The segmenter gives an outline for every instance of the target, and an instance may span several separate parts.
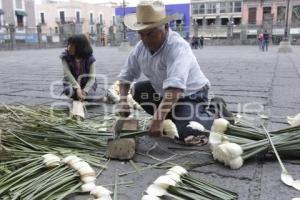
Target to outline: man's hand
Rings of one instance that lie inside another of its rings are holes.
[[[163,135],[163,120],[152,120],[149,131],[149,135],[152,137],[159,137]]]
[[[163,133],[163,122],[173,106],[179,99],[182,95],[182,91],[181,89],[173,88],[169,88],[165,90],[165,93],[163,98],[158,108],[155,112],[153,116],[153,121],[152,119],[151,125],[149,131],[150,136],[157,137],[161,136]]]
[[[86,97],[86,93],[82,90],[79,88],[77,88],[76,91],[76,93],[80,101],[84,101]]]

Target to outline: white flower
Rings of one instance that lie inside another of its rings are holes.
[[[69,164],[72,168],[74,164],[78,162],[81,162],[82,160],[82,159],[78,157],[75,157],[73,158],[66,163]]]
[[[212,126],[211,130],[214,132],[222,133],[226,133],[224,132],[226,131],[229,124],[229,123],[226,119],[220,118],[216,119],[215,119]]]
[[[224,143],[219,146],[223,146],[220,148],[224,148],[225,154],[226,152],[227,157],[231,158],[235,158],[241,155],[242,155],[243,151],[243,150],[240,145],[239,145],[235,143]]]
[[[191,128],[192,128],[192,129],[201,131],[205,131],[205,129],[203,125],[198,122],[194,121],[190,121],[188,125],[186,126]]]
[[[97,186],[95,187],[91,190],[90,195],[94,196],[96,198],[107,197],[109,196],[110,198],[110,195],[112,192],[105,188],[101,186]]]
[[[210,148],[212,151],[218,146],[222,143],[222,136],[223,138],[222,134],[215,132],[210,132],[209,139],[208,144],[209,142]]]
[[[71,167],[78,171],[82,168],[85,167],[90,167],[90,166],[87,162],[83,161],[79,161],[79,162],[74,163]]]
[[[172,179],[177,182],[180,182],[181,180],[180,175],[179,175],[173,171],[169,171],[165,174],[168,176]]]
[[[141,106],[134,100],[131,94],[128,94],[127,97],[127,101],[129,106],[134,109],[139,110],[143,110]]]
[[[243,166],[243,159],[240,155],[239,157],[234,158],[229,161],[229,165],[231,169],[238,169]]]
[[[175,166],[169,169],[169,171],[171,171],[179,175],[180,176],[188,173],[186,169],[182,167],[177,165],[178,166]]]
[[[212,151],[213,157],[214,159],[219,161],[220,162],[224,163],[225,166],[230,166],[231,169],[236,169],[240,168],[243,164],[243,160],[241,156],[243,152],[241,146],[235,143],[225,142],[227,143],[223,143],[218,146]]]
[[[42,156],[44,159],[55,157],[58,157],[56,155],[52,154],[46,154]]]
[[[159,197],[150,195],[143,195],[142,199],[140,200],[161,200]]]
[[[96,176],[94,175],[83,175],[85,176],[81,176],[81,180],[83,183],[87,183],[94,182],[96,180]]]
[[[176,125],[171,121],[173,120],[166,119],[168,120],[164,120],[163,123],[163,136],[166,137],[173,139],[177,137],[178,139],[179,137],[178,131]]]
[[[109,88],[106,92],[107,92],[105,100],[107,100],[104,102],[111,103],[118,103],[120,101],[120,97],[118,93],[113,89]]]
[[[57,156],[53,154],[46,154],[42,156],[44,158],[43,163],[48,167],[52,167],[59,166],[60,164],[61,159]]]
[[[217,146],[212,152],[212,153],[214,160],[218,160],[220,162],[225,163],[223,164],[228,165],[227,161],[228,159],[226,154],[224,150],[224,147],[221,147],[221,145]]]
[[[163,188],[158,185],[154,184],[152,184],[146,189],[146,193],[152,196],[156,196],[159,197],[165,195],[167,193],[166,189]]]
[[[96,200],[112,200],[111,196],[109,194],[108,196],[104,196],[99,198],[93,199]]]
[[[159,177],[154,181],[154,185],[155,184],[161,187],[162,188],[167,189],[171,184],[171,186],[175,186],[176,185],[176,181],[171,178],[171,177],[167,175],[164,175]]]
[[[94,170],[89,166],[85,166],[87,167],[83,167],[78,170],[79,174],[83,177],[84,176],[95,176],[96,174]]]
[[[300,125],[300,113],[298,114],[297,115],[293,117],[289,116],[287,116],[287,121],[291,126],[295,126]]]
[[[75,155],[70,155],[66,157],[62,160],[62,162],[67,164],[69,161],[75,158],[79,158]]]
[[[115,81],[113,85],[111,85],[109,89],[106,91],[106,95],[104,99],[103,98],[104,102],[111,103],[118,103],[120,100],[120,93],[119,86],[120,82],[119,81]]]
[[[94,182],[89,182],[91,183],[86,183],[81,186],[82,191],[85,192],[89,192],[95,188],[96,186]]]

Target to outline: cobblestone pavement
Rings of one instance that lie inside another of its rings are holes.
[[[277,47],[271,47],[268,53],[259,52],[255,46],[233,46],[229,47],[209,47],[194,52],[203,70],[213,84],[209,95],[223,96],[228,103],[230,110],[241,113],[250,119],[256,117],[257,113],[269,115],[268,129],[272,130],[288,126],[285,119],[287,115],[294,115],[300,112],[300,47],[294,47],[293,54],[277,54]],[[5,52],[0,52],[0,81],[1,85],[0,96],[1,102],[6,104],[49,105],[56,102],[66,102],[59,96],[61,88],[57,86],[62,78],[62,69],[59,56],[63,49],[52,49],[50,50],[36,50]],[[212,156],[202,151],[196,153],[180,157],[172,162],[179,163],[189,162],[201,165],[191,171],[195,176],[237,192],[240,200],[288,200],[294,197],[300,197],[300,193],[280,182],[280,175],[281,171],[278,163],[273,160],[264,161],[260,159],[256,159],[246,162],[240,170],[230,170],[217,163],[209,164],[212,160]],[[120,51],[116,48],[95,48],[95,55],[97,62],[97,73],[107,76],[110,84],[115,80],[128,54],[126,51]],[[141,198],[142,192],[155,178],[164,173],[163,169],[144,170],[141,174],[135,173],[120,177],[120,182],[133,181],[131,185],[119,187],[119,200],[137,200]],[[174,154],[186,154],[186,151],[171,150],[171,147],[178,146],[171,141],[164,139],[155,140],[144,136],[139,142],[138,154],[133,160],[141,166],[158,162],[140,155],[147,152],[157,141],[158,147],[151,151],[150,154],[162,159],[167,158]],[[112,161],[97,181],[100,185],[113,184],[115,174],[134,170],[131,164]],[[300,178],[300,170],[299,161],[284,160],[289,172],[298,179]],[[88,196],[73,196],[70,200],[88,199]],[[92,109],[88,112],[98,112],[104,107],[100,106]],[[106,80],[99,76],[98,80],[103,85]],[[207,150],[207,147],[201,147],[199,150]]]

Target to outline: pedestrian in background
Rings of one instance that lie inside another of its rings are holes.
[[[263,33],[260,33],[258,36],[257,41],[258,39],[258,44],[260,52],[261,51],[263,51]]]
[[[192,49],[198,49],[199,43],[199,42],[198,39],[199,41],[198,37],[194,36],[192,38]]]
[[[200,38],[200,48],[202,49],[204,46],[204,37],[202,35]]]
[[[265,32],[263,34],[263,49],[262,47],[263,51],[267,51],[266,52],[268,51],[269,39],[269,34],[266,29]]]

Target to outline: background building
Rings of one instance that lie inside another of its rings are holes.
[[[243,10],[242,8],[243,17],[242,23],[246,28],[246,33],[244,39],[256,39],[257,35],[261,32],[267,30],[271,34],[273,43],[279,43],[284,35],[285,28],[286,10],[287,0],[243,0]],[[292,42],[300,44],[300,0],[290,0],[290,7],[288,15],[289,23],[289,27],[290,38]]]
[[[36,5],[37,21],[41,28],[43,36],[44,34],[43,40],[54,42],[65,41],[70,35],[82,33],[89,35],[93,43],[104,45],[106,44],[109,27],[113,25],[114,11],[115,4],[111,3],[99,4],[93,4],[75,0],[64,1],[44,0]]]
[[[181,36],[185,38],[189,38],[190,32],[190,4],[188,3],[184,3],[180,4],[168,4],[166,5],[166,9],[167,15],[175,14],[177,15],[177,19],[171,22],[170,26],[174,31],[178,32]],[[123,30],[123,21],[124,13],[125,11],[125,15],[131,13],[135,13],[136,11],[136,7],[125,7],[124,11],[124,7],[120,6],[115,9],[116,21],[116,39],[118,42],[122,41],[124,33]],[[139,38],[136,32],[134,31],[127,30],[127,34],[126,35],[128,39],[131,44],[135,44],[139,39]]]
[[[35,19],[35,15],[34,0],[0,0],[0,43],[6,43],[10,38],[14,38],[16,42],[28,43],[32,43],[37,42],[38,38],[37,35],[37,31]]]
[[[242,18],[242,0],[191,0],[191,12],[192,24],[191,31],[194,36],[203,36],[207,38],[222,38],[235,37],[239,38],[240,36],[241,29],[237,27],[241,24]]]

